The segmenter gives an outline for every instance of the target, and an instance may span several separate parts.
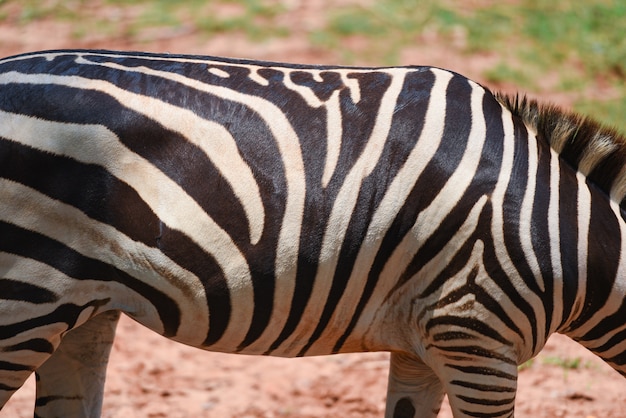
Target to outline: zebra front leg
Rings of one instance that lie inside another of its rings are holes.
[[[36,399],[35,416],[40,418],[65,417],[100,417],[104,385],[107,364],[115,333],[116,326],[120,315],[119,311],[110,311],[95,316],[79,327],[67,333],[63,338],[59,346],[52,355],[36,372]]]
[[[514,414],[515,397],[517,388],[517,364],[513,357],[492,351],[488,351],[477,346],[468,344],[463,346],[453,347],[447,347],[443,350],[428,350],[436,352],[437,364],[437,372],[443,382],[453,414],[454,418],[469,417],[511,418]]]
[[[436,417],[440,409],[444,394],[442,384],[431,368],[415,357],[404,354],[392,353],[391,357],[385,418],[409,418]]]

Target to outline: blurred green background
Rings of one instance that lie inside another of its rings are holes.
[[[251,45],[279,45],[297,37],[312,50],[310,61],[332,64],[365,65],[431,64],[429,57],[436,51],[436,64],[476,78],[490,87],[528,92],[535,97],[546,96],[626,132],[626,0],[508,0],[504,1],[472,0],[461,1],[407,0],[332,1],[316,0],[266,1],[260,0],[177,1],[117,0],[0,0],[0,30],[16,27],[24,33],[42,22],[54,22],[71,28],[60,47],[93,47],[88,40],[98,36],[97,46],[126,49],[151,49],[151,36],[193,36],[201,42],[217,37],[236,36]],[[238,43],[229,51],[231,56],[245,56],[246,50],[237,50]],[[291,61],[292,56],[287,51],[283,56],[275,53],[269,58]],[[178,45],[176,53],[197,52]],[[0,52],[8,49],[0,36]],[[468,75],[465,67],[474,69]]]

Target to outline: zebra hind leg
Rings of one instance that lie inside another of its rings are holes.
[[[440,409],[444,394],[443,385],[433,371],[418,358],[404,354],[392,353],[391,357],[385,418],[407,418],[436,417]]]
[[[39,418],[58,417],[99,417],[101,412],[103,391],[107,364],[115,333],[116,326],[120,315],[118,311],[109,311],[95,316],[79,327],[67,333],[63,338],[59,346],[52,355],[36,372],[36,397],[35,416]]]

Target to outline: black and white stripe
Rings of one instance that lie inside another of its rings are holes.
[[[496,96],[458,74],[430,67],[360,68],[289,65],[218,58],[95,51],[50,51],[0,60],[0,403],[4,403],[33,370],[38,374],[36,416],[98,416],[106,364],[120,310],[166,337],[207,350],[286,357],[379,350],[392,351],[386,416],[395,418],[435,416],[447,391],[455,416],[513,416],[517,365],[538,353],[552,332],[566,332],[600,355],[619,372],[626,375],[625,222],[621,204],[626,192],[626,144],[616,133],[534,103]]]

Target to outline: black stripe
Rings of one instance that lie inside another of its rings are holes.
[[[205,295],[209,309],[209,330],[203,345],[208,346],[218,341],[223,334],[229,322],[231,311],[231,302],[229,289],[223,272],[216,261],[211,255],[206,253],[193,242],[190,238],[179,231],[170,228],[164,224],[162,230],[160,249],[175,262],[200,278],[205,289]]]
[[[319,74],[321,81],[316,81],[314,78],[313,73],[306,71],[296,71],[291,74],[291,79],[294,84],[309,88],[320,101],[327,101],[335,91],[340,90],[343,86],[340,73],[327,71]]]
[[[92,308],[96,309],[109,303],[109,298],[102,300],[95,300],[84,305],[66,304],[60,305],[53,311],[38,317],[32,317],[26,320],[20,321],[12,324],[0,325],[0,339],[6,339],[11,338],[24,331],[53,324],[64,323],[67,325],[66,331],[74,328],[79,317],[85,309]]]
[[[508,408],[500,411],[488,413],[482,412],[477,412],[464,409],[460,409],[460,411],[470,417],[481,418],[488,418],[507,417],[512,416],[514,409],[514,405]]]
[[[460,340],[466,342],[478,339],[475,335],[468,333],[460,331],[448,331],[446,332],[441,332],[433,335],[433,341],[437,342],[440,341],[451,341]]]
[[[592,186],[588,184],[591,192],[591,209],[588,239],[587,270],[587,280],[582,309],[578,316],[570,325],[570,329],[574,330],[582,325],[598,312],[602,310],[608,299],[615,282],[620,259],[621,237],[618,220],[613,214],[609,200]]]
[[[52,303],[57,301],[58,297],[55,293],[43,287],[37,286],[32,284],[9,279],[4,279],[0,278],[0,300],[17,300],[37,304]]]
[[[427,330],[431,330],[435,327],[439,326],[444,327],[457,327],[469,329],[477,333],[508,346],[512,345],[512,343],[508,341],[501,335],[499,331],[478,320],[470,318],[462,318],[450,316],[434,318],[427,321],[425,327]]]
[[[516,393],[516,388],[512,387],[501,386],[491,385],[487,385],[468,381],[456,380],[452,380],[449,384],[467,388],[484,392],[509,393]]]
[[[559,248],[563,273],[563,313],[562,324],[568,320],[575,306],[574,305],[579,291],[578,262],[578,194],[579,194],[576,174],[570,166],[560,161],[559,168],[559,231],[560,237]]]
[[[271,345],[267,354],[274,350],[291,335],[301,320],[305,307],[309,301],[318,267],[319,257],[326,227],[337,196],[347,175],[362,153],[374,128],[376,117],[375,112],[379,109],[382,98],[391,81],[390,75],[381,73],[355,74],[350,76],[358,79],[361,90],[362,100],[355,104],[346,90],[341,93],[340,100],[342,119],[342,140],[338,163],[327,188],[321,188],[321,177],[325,158],[326,131],[321,138],[309,134],[304,134],[301,144],[303,148],[303,156],[308,157],[305,166],[307,192],[299,246],[300,250],[298,261],[295,289],[288,318],[279,336]],[[295,124],[298,133],[306,133],[308,120],[302,120]],[[349,227],[358,229],[354,233],[358,235],[365,223],[369,222],[369,217]],[[344,246],[343,257],[354,257],[354,252]],[[343,284],[338,283],[333,285],[341,288],[347,279],[343,270],[339,278]],[[345,240],[350,240],[350,229]],[[329,306],[325,311],[326,316],[330,310]],[[350,262],[346,268],[352,269]],[[344,258],[339,264],[348,261]],[[371,194],[367,194],[365,198],[370,198]]]
[[[109,224],[134,240],[142,242],[149,246],[155,246],[158,233],[158,219],[149,207],[130,186],[111,175],[105,168],[91,164],[84,164],[65,156],[55,155],[0,138],[0,177],[23,184],[57,200],[77,208],[93,219]]]
[[[464,366],[452,364],[445,364],[446,367],[454,369],[460,371],[464,373],[473,374],[484,376],[493,376],[504,379],[510,380],[514,382],[517,380],[517,376],[512,374],[501,371],[501,370],[489,367],[477,366]]]
[[[12,352],[26,350],[43,353],[47,353],[52,354],[54,350],[54,347],[48,340],[40,338],[35,338],[20,343],[2,348],[0,351],[7,352]]]
[[[85,398],[79,395],[73,396],[52,395],[50,396],[42,396],[36,398],[35,407],[42,407],[47,405],[52,402],[62,400],[81,400]]]
[[[351,320],[346,329],[333,348],[333,352],[339,351],[355,327],[380,278],[382,272],[388,260],[404,237],[410,230],[414,223],[419,211],[422,206],[418,197],[419,193],[417,187],[414,187],[386,233],[372,265],[363,291]],[[394,117],[390,132],[390,138],[401,138],[405,139],[398,142],[410,147],[414,147],[423,129],[427,107],[434,81],[434,76],[432,72],[425,72],[408,74],[405,83],[404,91],[400,97],[408,100],[399,101]],[[409,150],[403,153],[408,156]]]
[[[525,192],[528,187],[528,172],[529,168],[528,141],[535,138],[529,138],[527,129],[518,118],[514,118],[515,149],[513,167],[509,183],[506,190],[503,203],[504,243],[510,259],[515,267],[517,276],[524,281],[525,286],[532,292],[540,296],[541,292],[533,272],[528,263],[522,248],[520,233],[521,213]],[[529,304],[522,307],[525,315],[530,319],[531,331],[530,335],[532,340],[526,342],[531,344],[531,347],[535,347],[538,340],[536,319],[532,308]],[[509,295],[515,294],[503,289],[509,296],[511,300],[516,300]]]
[[[495,400],[489,399],[476,398],[462,395],[456,395],[457,398],[467,403],[479,405],[493,406],[497,406],[508,405],[515,402],[515,397],[508,398]]]
[[[517,365],[516,361],[505,356],[499,354],[495,352],[484,348],[479,346],[443,346],[439,345],[429,344],[425,349],[429,349],[432,347],[442,352],[449,353],[463,353],[468,355],[474,358],[477,357],[481,357],[493,359],[496,359],[504,363],[515,365]],[[436,337],[433,338],[436,340]]]
[[[164,336],[174,336],[180,324],[180,311],[175,301],[165,294],[147,284],[108,264],[85,256],[59,242],[38,233],[20,228],[14,225],[0,221],[0,234],[3,238],[0,242],[0,250],[36,260],[46,264],[77,280],[89,279],[105,281],[117,281],[123,284],[151,302],[157,310],[164,327]]]
[[[18,387],[14,387],[1,383],[0,384],[0,390],[3,391],[7,391],[12,392],[17,390],[22,386]]]
[[[487,136],[479,164],[480,169],[476,172],[465,195],[442,222],[436,232],[428,238],[409,264],[394,288],[393,292],[409,280],[446,246],[466,219],[471,209],[482,196],[491,194],[498,176],[503,152],[503,128],[501,118],[501,108],[488,93],[483,100],[483,111],[487,128]],[[436,157],[427,167],[424,175],[419,179],[407,201],[410,205],[419,205],[419,212],[427,207],[439,192],[453,171],[444,170],[440,168],[448,166],[450,170],[454,170],[464,152],[467,139],[458,138],[463,132],[444,131],[444,136]],[[471,91],[466,91],[464,100],[457,101],[450,96],[451,104],[456,104],[447,115],[447,126],[455,118],[460,118],[464,121],[462,126],[455,125],[467,135],[471,125],[471,115],[466,108],[462,108],[471,98]],[[441,274],[437,280],[433,281],[424,294],[430,293],[441,285],[441,280],[448,280]],[[457,161],[454,165],[449,162],[448,155],[455,156],[451,161]],[[489,223],[482,225],[490,231]]]
[[[0,361],[0,370],[5,371],[34,371],[34,367],[26,365],[15,363],[3,361]]]
[[[530,232],[533,254],[539,266],[539,271],[544,283],[544,291],[537,290],[542,301],[545,314],[545,329],[544,338],[547,339],[551,331],[554,302],[554,273],[552,268],[551,253],[552,241],[549,233],[550,227],[548,221],[549,206],[551,194],[557,192],[550,190],[550,162],[552,157],[548,144],[542,141],[536,141],[538,149],[538,166],[536,176],[535,192],[533,198],[533,204],[531,218]]]

